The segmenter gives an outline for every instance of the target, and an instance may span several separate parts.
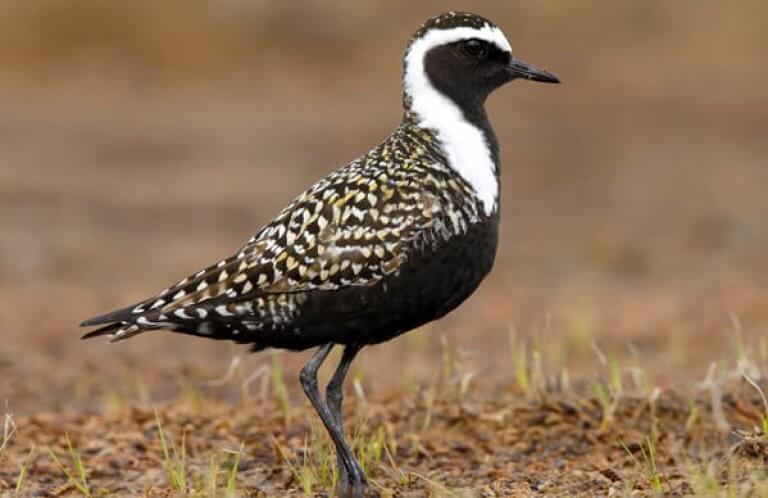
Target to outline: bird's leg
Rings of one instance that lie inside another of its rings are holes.
[[[339,432],[343,435],[344,431],[342,414],[343,388],[344,381],[353,360],[360,349],[360,345],[347,345],[344,350],[342,357],[338,366],[326,388],[326,403],[331,414],[335,425]],[[365,487],[365,476],[356,460],[353,457],[352,463],[354,470],[352,474],[348,473],[340,457],[337,457],[337,465],[339,472],[339,494],[343,496],[348,495],[352,495]]]
[[[320,347],[310,360],[302,369],[300,373],[300,380],[303,389],[327,430],[336,448],[337,456],[346,472],[350,476],[359,476],[358,480],[362,479],[361,473],[351,451],[344,440],[344,435],[338,428],[328,407],[321,398],[317,381],[317,371],[333,347],[332,342]],[[356,486],[360,491],[356,492],[354,487],[350,494],[341,494],[341,498],[363,498],[362,486]]]

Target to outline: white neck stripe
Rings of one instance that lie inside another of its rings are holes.
[[[450,166],[467,181],[483,204],[485,214],[490,215],[497,206],[499,189],[495,164],[484,133],[477,127],[466,120],[462,111],[454,102],[434,88],[427,75],[424,66],[425,55],[434,47],[474,37],[497,45],[500,49],[511,53],[510,45],[500,29],[490,26],[479,28],[461,27],[449,29],[433,29],[412,43],[407,52],[405,58],[404,91],[410,99],[411,110],[418,116],[419,126],[435,130],[441,142]]]

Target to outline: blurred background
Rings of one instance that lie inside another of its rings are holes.
[[[434,378],[447,347],[477,376],[477,390],[505,390],[514,377],[509,340],[548,345],[548,360],[578,376],[594,374],[598,360],[592,345],[628,364],[644,365],[654,382],[670,384],[704,377],[709,362],[722,358],[738,333],[759,337],[768,327],[768,60],[768,3],[757,1],[684,0],[669,2],[575,0],[568,2],[317,2],[167,0],[162,2],[37,0],[2,3],[0,14],[0,393],[17,413],[92,405],[112,391],[131,393],[143,384],[158,398],[171,395],[183,377],[199,382],[223,375],[233,355],[248,349],[165,333],[149,333],[112,347],[100,341],[79,342],[81,319],[142,299],[189,273],[230,254],[292,198],[323,175],[368,150],[398,124],[401,116],[401,59],[406,40],[427,16],[448,9],[470,9],[493,20],[504,30],[520,58],[555,72],[565,84],[553,86],[517,82],[492,95],[487,106],[503,148],[502,237],[496,268],[478,292],[457,313],[396,341],[366,350],[354,366],[367,391],[376,395]],[[287,376],[295,376],[309,353],[284,355]],[[271,360],[268,353],[247,356],[249,369]],[[381,375],[396,361],[398,376]]]

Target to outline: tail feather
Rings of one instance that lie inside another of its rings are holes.
[[[142,327],[135,323],[130,325],[126,324],[118,330],[111,334],[111,335],[108,341],[112,343],[124,340],[151,329]]]
[[[80,327],[87,327],[112,323],[117,322],[126,322],[133,321],[138,315],[133,311],[139,306],[145,302],[143,300],[142,302],[123,308],[111,311],[105,314],[90,318],[80,323]]]
[[[82,339],[104,336],[108,336],[110,342],[120,341],[149,330],[166,329],[174,332],[220,340],[231,340],[238,343],[252,343],[259,332],[264,333],[269,322],[262,317],[247,317],[253,307],[244,305],[239,310],[237,306],[232,309],[222,308],[219,301],[211,301],[181,308],[171,309],[156,309],[144,310],[142,306],[150,300],[86,320],[80,324],[84,327],[100,325],[100,327],[83,335]]]
[[[81,339],[87,339],[100,336],[113,334],[121,328],[127,324],[124,322],[120,322],[116,323],[111,323],[107,325],[87,333],[81,336]]]
[[[88,339],[101,336],[109,336],[109,342],[115,342],[129,338],[144,331],[159,328],[155,326],[144,326],[136,321],[141,321],[142,313],[138,308],[147,301],[143,301],[136,304],[109,312],[105,314],[90,318],[80,323],[80,327],[88,327],[98,325],[102,325],[102,327],[82,335],[80,339]]]
[[[155,329],[160,327],[144,327],[134,323],[119,322],[117,323],[110,324],[85,334],[81,336],[81,339],[88,339],[101,336],[109,336],[109,342],[116,342],[127,339],[145,331]]]

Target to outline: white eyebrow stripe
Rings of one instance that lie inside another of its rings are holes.
[[[448,29],[433,29],[429,31],[423,36],[412,43],[408,50],[407,60],[418,53],[422,56],[431,49],[437,46],[455,42],[464,39],[477,38],[494,44],[500,49],[511,53],[512,49],[507,39],[503,33],[498,27],[486,25],[482,28],[460,27]]]

